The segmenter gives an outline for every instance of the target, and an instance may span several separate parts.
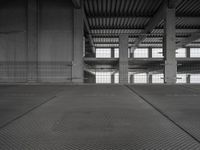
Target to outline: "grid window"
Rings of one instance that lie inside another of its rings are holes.
[[[200,74],[191,74],[190,79],[190,83],[200,83]]]
[[[163,58],[163,49],[161,48],[152,48],[152,57],[155,58]]]
[[[96,58],[111,58],[111,49],[107,48],[97,48],[96,51]]]
[[[117,83],[115,84],[119,83],[119,73],[115,73],[114,78],[114,83]]]
[[[187,75],[185,74],[177,74],[177,78],[176,83],[186,83],[187,82],[186,78],[187,80]]]
[[[190,48],[190,55],[193,59],[194,58],[200,57],[200,48]]]
[[[164,83],[164,74],[153,74],[152,77],[152,83]]]
[[[142,73],[138,74],[134,74],[134,83],[147,83],[147,74],[145,73]]]
[[[115,48],[114,53],[114,58],[119,58],[119,48]]]
[[[148,58],[148,49],[146,48],[138,48],[134,50],[134,58]]]
[[[111,72],[96,72],[96,83],[111,83]]]
[[[186,56],[186,48],[180,48],[176,50],[176,58],[185,58]]]

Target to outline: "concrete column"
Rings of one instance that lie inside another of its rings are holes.
[[[115,73],[111,74],[111,83],[114,84],[115,82],[115,74],[113,74]]]
[[[85,57],[85,50],[86,52],[85,45],[85,37],[83,35],[83,57]]]
[[[111,48],[111,58],[115,58],[115,49],[113,48]]]
[[[38,76],[38,0],[28,0],[27,3],[27,82],[37,82]]]
[[[131,46],[130,53],[130,58],[134,58],[134,50]]]
[[[130,52],[130,58],[134,58],[133,54],[134,53]]]
[[[134,77],[132,73],[130,76],[130,84],[133,84],[134,82]]]
[[[84,26],[83,17],[83,8],[77,9],[74,8],[74,48],[72,68],[72,82],[78,83],[82,83],[83,81],[83,39],[84,35],[83,30],[84,32],[83,24]]]
[[[190,58],[190,47],[187,47],[186,50],[186,58]]]
[[[165,19],[164,35],[163,44],[164,56],[165,60],[164,77],[164,82],[167,84],[175,84],[176,82],[177,66],[177,62],[175,56],[176,44],[175,33],[176,35],[175,28],[176,19],[175,16],[175,8],[166,8]]]
[[[190,80],[191,76],[189,73],[186,78],[186,83],[189,84],[190,84]]]
[[[151,58],[152,58],[152,48],[150,46],[148,49],[148,57]]]
[[[148,83],[150,84],[154,83],[151,81],[153,81],[152,74],[148,74]]]
[[[119,83],[123,84],[127,84],[128,82],[128,35],[126,34],[121,34],[119,37]]]

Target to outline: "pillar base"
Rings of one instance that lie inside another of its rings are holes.
[[[166,84],[175,84],[176,82],[176,80],[177,76],[176,78],[177,72],[177,62],[175,61],[171,62],[165,61],[165,65],[164,76],[164,80]]]

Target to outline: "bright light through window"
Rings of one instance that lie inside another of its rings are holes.
[[[176,83],[186,83],[187,81],[187,75],[185,74],[177,74],[177,78]]]
[[[138,48],[134,50],[134,58],[148,58],[148,49],[146,48]]]
[[[152,83],[164,83],[164,75],[162,74],[153,74],[152,77]]]
[[[96,72],[96,83],[111,83],[111,72]]]
[[[161,48],[152,48],[152,57],[155,58],[163,58],[163,49]]]
[[[180,48],[176,50],[176,58],[185,58],[186,56],[186,49],[184,48]]]
[[[145,73],[142,73],[138,74],[134,74],[134,83],[147,83],[147,74]]]
[[[96,58],[111,58],[111,49],[109,48],[97,48],[96,51]]]
[[[114,77],[114,81],[115,83],[119,83],[119,73],[115,73]]]
[[[114,55],[115,58],[119,58],[119,48],[115,48]]]
[[[200,48],[190,48],[190,57],[195,58],[200,57]]]
[[[191,74],[190,77],[190,83],[200,83],[200,74]]]

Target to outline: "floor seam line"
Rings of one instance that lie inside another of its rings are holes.
[[[12,119],[1,126],[0,125],[0,130],[7,126],[8,125],[19,119],[23,117],[34,110],[38,108],[44,104],[52,100],[58,96],[55,95],[51,97],[41,103],[37,105],[25,112],[18,116],[13,119]]]
[[[200,140],[199,140],[189,132],[185,129],[182,127],[167,115],[161,110],[151,103],[145,98],[138,93],[138,92],[131,88],[127,85],[124,86],[126,87],[133,93],[134,93],[139,97],[145,102],[151,106],[152,107],[163,116],[168,120],[171,122],[184,132],[188,135],[194,140],[200,144]]]
[[[195,93],[198,92],[199,92],[199,90],[195,88],[190,87],[183,85],[179,85],[182,87]]]

